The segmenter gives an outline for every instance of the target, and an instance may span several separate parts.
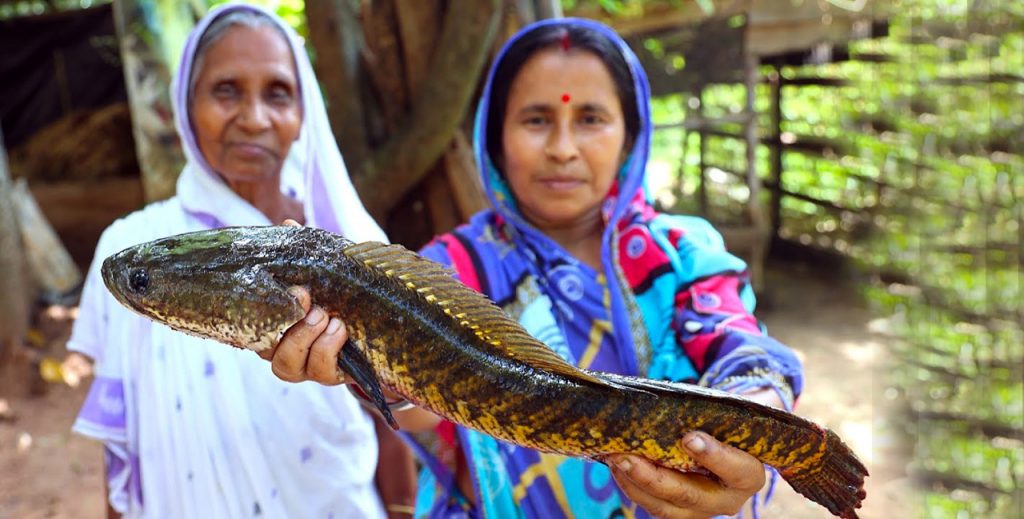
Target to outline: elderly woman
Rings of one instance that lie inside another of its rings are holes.
[[[277,17],[255,7],[234,5],[212,10],[190,34],[172,89],[176,124],[189,161],[179,177],[176,197],[150,205],[110,225],[99,242],[68,348],[96,361],[96,376],[73,430],[104,442],[110,507],[127,516],[172,517],[384,517],[384,507],[373,485],[379,450],[373,423],[349,392],[314,384],[289,384],[277,379],[262,359],[173,331],[128,312],[115,301],[102,284],[99,267],[104,257],[134,244],[178,233],[231,225],[268,225],[288,218],[361,240],[385,240],[384,234],[364,210],[352,186],[329,127],[316,79],[298,36]],[[307,322],[325,327],[327,337],[340,329],[338,320],[318,324],[316,313]]]

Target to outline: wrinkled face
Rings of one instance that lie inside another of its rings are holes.
[[[228,28],[221,37],[207,48],[201,68],[197,73],[195,85],[190,104],[190,118],[200,151],[210,166],[233,188],[239,183],[262,182],[276,182],[283,163],[293,142],[298,138],[302,121],[302,108],[295,65],[288,43],[275,28],[263,26],[256,28],[237,25]]]
[[[600,208],[615,178],[624,156],[625,130],[624,118],[613,79],[600,58],[584,50],[553,47],[539,51],[524,64],[511,85],[503,126],[504,162],[501,166],[524,217],[541,230],[575,225],[587,219],[600,219]]]
[[[304,315],[301,305],[286,291],[287,287],[275,280],[261,257],[266,257],[268,247],[262,245],[248,246],[243,231],[223,230],[192,233],[161,239],[126,249],[105,259],[101,271],[106,286],[120,303],[140,314],[174,329],[234,346],[258,351],[276,344],[284,330]]]

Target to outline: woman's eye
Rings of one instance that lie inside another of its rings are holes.
[[[282,104],[290,102],[293,98],[292,92],[286,88],[278,87],[270,90],[268,95],[268,99],[273,102]]]
[[[524,125],[533,127],[537,126],[541,126],[547,123],[547,118],[540,116],[534,116],[523,119],[523,123]]]
[[[595,125],[600,124],[604,122],[603,118],[595,114],[584,114],[580,119],[581,123],[585,125]]]
[[[221,83],[214,86],[213,95],[218,98],[229,98],[233,97],[237,94],[237,90],[233,84],[227,83]]]

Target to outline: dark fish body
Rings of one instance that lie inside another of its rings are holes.
[[[381,402],[380,385],[443,417],[505,441],[543,451],[599,460],[613,453],[636,453],[667,467],[688,471],[697,468],[678,442],[687,431],[700,430],[775,467],[794,489],[843,518],[854,518],[864,496],[863,483],[868,471],[836,434],[802,418],[725,392],[692,386],[581,370],[565,362],[486,298],[457,282],[448,270],[397,245],[352,242],[322,230],[286,227],[253,227],[204,231],[165,238],[122,251],[104,261],[103,275],[108,287],[124,305],[176,329],[256,351],[275,344],[284,330],[303,316],[302,306],[285,290],[294,284],[309,287],[314,303],[345,322],[350,338],[340,365],[355,377],[365,392]]]

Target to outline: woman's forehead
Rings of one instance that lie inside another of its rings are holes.
[[[510,101],[514,98],[525,102],[554,101],[562,102],[567,99],[588,99],[594,101],[602,99],[613,100],[618,99],[615,83],[607,67],[601,59],[593,53],[586,50],[572,49],[565,51],[558,47],[548,47],[540,50],[532,55],[517,73],[510,88]]]
[[[265,25],[254,27],[237,24],[227,28],[222,36],[210,45],[206,50],[202,62],[202,69],[197,72],[201,75],[213,69],[279,69],[294,78],[296,72],[291,48],[288,42],[278,29]]]

